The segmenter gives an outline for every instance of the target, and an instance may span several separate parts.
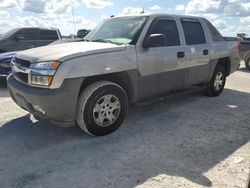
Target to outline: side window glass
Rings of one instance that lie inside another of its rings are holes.
[[[191,45],[202,44],[206,43],[205,35],[201,24],[198,20],[192,19],[181,19],[181,21],[184,32],[186,43],[187,45]]]
[[[54,30],[40,30],[40,38],[43,40],[57,40],[58,38],[57,32]]]
[[[164,46],[179,46],[180,44],[179,34],[178,31],[176,23],[174,20],[161,18],[156,20],[155,20],[150,27],[148,33],[147,32],[147,37],[148,37],[153,34],[161,34],[165,36],[166,38],[166,45]]]
[[[39,34],[37,29],[22,29],[22,30],[18,32],[16,36],[22,40],[39,40]]]
[[[219,32],[209,21],[205,20],[205,22],[211,35],[213,41],[217,42],[218,41],[224,41],[224,40],[222,36]]]

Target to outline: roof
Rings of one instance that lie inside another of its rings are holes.
[[[164,16],[175,17],[190,18],[201,18],[201,17],[186,15],[169,14],[166,13],[139,13],[141,14],[137,14],[123,15],[112,17],[115,18],[130,17],[137,16],[144,16],[155,17]]]
[[[52,28],[38,27],[17,27],[19,28],[15,28],[19,30],[20,29],[37,29],[50,30],[59,30],[56,28]]]

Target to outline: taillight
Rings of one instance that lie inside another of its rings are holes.
[[[239,40],[237,43],[237,50],[239,54],[240,52],[240,48],[241,44]]]

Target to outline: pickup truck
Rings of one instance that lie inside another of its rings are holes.
[[[243,39],[240,43],[240,56],[242,60],[244,60],[246,68],[249,70],[250,70],[250,41],[244,40]]]
[[[87,134],[100,136],[108,134],[118,129],[125,118],[129,105],[154,98],[164,96],[170,93],[194,86],[205,86],[206,93],[210,96],[219,96],[223,90],[227,77],[238,69],[240,61],[237,42],[227,42],[209,21],[201,17],[161,14],[141,14],[132,16],[115,17],[103,21],[85,37],[83,42],[59,44],[22,51],[15,56],[12,61],[12,74],[8,76],[8,87],[12,98],[19,106],[33,114],[35,118],[48,120],[53,123],[63,126],[79,125]]]
[[[244,62],[247,69],[250,70],[250,39],[248,38],[231,37],[225,37],[223,38],[227,41],[238,41],[240,45],[240,57]]]
[[[16,55],[17,51],[15,52],[10,52],[0,53],[0,77],[2,76],[6,77],[7,76],[11,73],[11,62],[12,58]],[[56,41],[49,44],[48,45],[60,44],[70,42],[79,42],[83,40],[82,38],[76,38],[74,39],[64,39],[56,40]]]

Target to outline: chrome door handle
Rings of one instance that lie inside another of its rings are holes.
[[[185,53],[181,51],[182,52],[177,52],[177,56],[178,58],[182,58],[185,57]]]
[[[208,55],[209,54],[209,50],[205,49],[204,51],[203,49],[203,55]]]

